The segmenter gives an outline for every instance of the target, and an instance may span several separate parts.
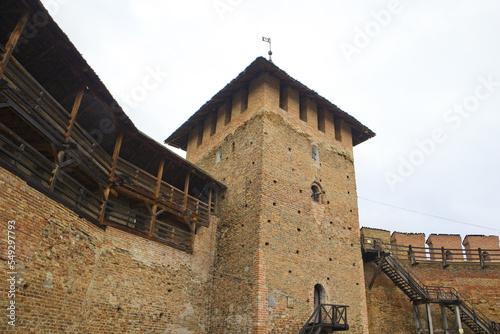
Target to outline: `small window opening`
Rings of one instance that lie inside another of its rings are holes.
[[[489,253],[490,252],[484,251],[482,252],[482,253],[484,261],[491,261],[491,257]]]
[[[226,126],[229,122],[230,124],[231,118],[231,106],[227,104],[225,106],[225,124]]]
[[[341,120],[336,119],[334,120],[335,134],[335,138],[336,140],[341,142],[342,141],[341,130]]]
[[[246,89],[242,89],[241,98],[241,113],[243,113],[248,107],[248,90]]]
[[[307,122],[307,99],[304,97],[299,97],[299,116],[302,121]]]
[[[321,194],[322,194],[321,190],[318,185],[315,184],[311,186],[311,198],[314,202],[318,202],[319,203],[321,198]]]
[[[211,123],[211,129],[210,134],[211,136],[215,134],[217,126],[217,110],[214,110],[216,111],[212,114]]]
[[[317,111],[318,119],[318,130],[324,133],[325,131],[325,114],[323,108],[318,107]]]
[[[280,89],[280,99],[279,104],[280,108],[286,111],[288,111],[288,94],[287,87],[285,86],[281,86]]]
[[[219,163],[222,159],[222,147],[219,147],[216,152],[216,163]]]
[[[203,135],[204,129],[201,123],[198,128],[197,145],[198,146],[200,146],[202,144],[203,140]]]
[[[319,162],[319,150],[317,146],[315,145],[313,145],[311,151],[311,153],[312,159],[318,162]]]

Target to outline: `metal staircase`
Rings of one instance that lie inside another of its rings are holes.
[[[430,314],[430,304],[439,304],[455,313],[457,320],[457,324],[460,332],[462,322],[471,329],[473,333],[480,334],[500,334],[500,327],[499,323],[491,321],[477,309],[455,289],[450,287],[435,287],[427,286],[419,280],[417,276],[399,260],[391,254],[390,245],[384,244],[380,239],[374,238],[362,237],[362,243],[363,253],[365,260],[377,263],[377,269],[369,285],[369,289],[371,289],[379,273],[384,272],[409,298],[415,305],[426,304],[428,315]],[[417,323],[417,332],[429,332],[433,334],[432,321],[428,316],[429,330],[423,330]],[[444,330],[453,331],[452,329],[448,328]]]
[[[349,326],[347,322],[347,306],[343,305],[321,304],[316,307],[316,308],[299,333],[300,334],[329,334],[336,331],[345,331],[349,329]]]

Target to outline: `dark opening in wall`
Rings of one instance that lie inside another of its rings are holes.
[[[215,134],[217,126],[217,109],[214,109],[216,110],[212,113],[211,124],[211,129],[210,134],[211,136]]]
[[[229,122],[230,124],[231,119],[231,115],[232,109],[231,111],[231,106],[230,104],[226,104],[225,107],[225,124],[226,126]]]
[[[302,121],[307,122],[307,98],[305,97],[299,96],[299,116]]]
[[[318,130],[322,132],[325,132],[325,113],[323,108],[318,107],[317,111],[318,125]]]
[[[281,86],[280,89],[280,97],[279,104],[280,108],[286,111],[288,111],[288,92],[286,86]]]
[[[203,134],[204,130],[202,122],[198,127],[197,140],[197,146],[200,146],[203,142]]]
[[[342,141],[341,130],[341,123],[342,121],[338,119],[336,119],[334,120],[335,134],[335,138],[336,140],[341,142]]]
[[[248,90],[246,89],[242,89],[241,98],[241,113],[243,113],[248,107]]]
[[[317,184],[313,184],[311,187],[311,198],[314,202],[318,202],[318,204],[321,200],[321,196],[322,192],[320,188]]]

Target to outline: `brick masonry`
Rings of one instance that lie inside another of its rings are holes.
[[[0,167],[0,185],[2,192],[0,199],[0,226],[3,233],[0,252],[0,267],[7,268],[6,238],[8,220],[16,220],[16,258],[17,262],[16,327],[8,326],[4,318],[0,323],[0,333],[169,333],[205,333],[208,319],[208,308],[215,236],[218,221],[213,217],[209,228],[201,228],[196,236],[194,253],[190,254],[113,228],[101,229],[79,217],[73,212],[30,187],[25,182],[4,169]],[[1,279],[2,296],[8,291],[7,272],[3,268]],[[0,306],[4,311],[7,307],[8,298],[0,298]]]
[[[500,292],[499,288],[500,276],[499,265],[492,265],[482,268],[476,259],[476,263],[452,263],[445,270],[441,264],[420,262],[417,266],[411,266],[407,260],[406,264],[421,281],[428,286],[448,286],[456,289],[491,320],[498,321],[500,317]],[[410,333],[415,332],[415,323],[412,304],[408,297],[383,273],[378,276],[372,289],[366,289],[370,329],[370,333]],[[456,247],[457,235],[431,235],[430,239],[452,247]],[[364,263],[365,283],[368,287],[377,267],[374,262]],[[434,328],[442,328],[441,311],[438,305],[431,305]],[[368,236],[389,238],[389,231],[363,228],[363,233]],[[499,249],[498,237],[492,236],[486,237],[478,238],[477,241],[483,240],[490,249]],[[425,323],[425,308],[420,305],[420,313]],[[454,325],[454,316],[448,312],[448,322]],[[422,234],[409,234],[409,236],[417,238],[421,242]],[[469,329],[465,327],[465,333],[471,333]],[[467,236],[464,240],[474,240]],[[401,233],[392,235],[398,237]]]
[[[342,142],[335,139],[333,116],[327,118],[324,132],[318,129],[316,114],[316,103],[312,100],[306,103],[307,122],[300,120],[298,92],[288,87],[287,111],[279,107],[280,81],[267,73],[262,73],[249,84],[248,109],[242,112],[234,106],[239,97],[234,95],[231,123],[217,122],[217,131],[208,137],[205,129],[201,145],[194,130],[186,153],[190,160],[225,184],[229,187],[219,200],[219,223],[214,281],[215,299],[213,303],[211,332],[246,333],[297,333],[314,310],[314,285],[321,284],[325,290],[324,303],[349,305],[349,333],[368,333],[362,262],[360,250],[356,192],[350,131],[346,124],[340,122]],[[321,187],[320,203],[311,200],[311,187],[314,183]],[[312,158],[312,145],[319,148],[319,162]],[[219,108],[218,114],[226,114],[226,103]],[[222,151],[221,161],[217,163],[216,152]]]

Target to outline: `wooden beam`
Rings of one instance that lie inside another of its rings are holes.
[[[74,125],[79,108],[84,94],[86,89],[86,85],[83,85],[78,91],[73,105],[71,114],[65,137],[66,142],[68,142],[71,136],[72,129]]]
[[[381,271],[383,264],[384,260],[385,262],[385,257],[386,257],[385,253],[382,253],[380,258],[379,263],[375,272],[369,285],[368,289],[371,290],[374,284],[377,277]]]
[[[57,178],[61,167],[60,168],[63,158],[64,160],[65,151],[60,151],[57,156],[56,166],[55,167],[53,171],[53,174],[51,178],[51,183],[49,187],[49,190],[52,192],[54,189]]]
[[[158,167],[157,182],[155,192],[155,197],[158,198],[159,198],[160,193],[161,185],[163,174],[165,162],[165,158],[163,158],[160,162],[159,169]]]
[[[209,191],[208,202],[208,211],[207,218],[210,219],[212,206],[212,197],[213,189],[213,185],[210,185]]]
[[[101,206],[98,219],[99,219],[99,223],[102,224],[104,223],[104,218],[108,200],[110,192],[110,188],[108,186],[105,190],[104,188],[103,198],[103,202]]]
[[[112,157],[112,161],[110,169],[109,179],[112,180],[114,179],[114,173],[116,169],[117,163],[118,157],[119,159],[119,154],[123,140],[123,132],[119,132],[116,140]]]
[[[30,14],[29,12],[25,12],[20,19],[16,25],[16,26],[10,35],[9,39],[5,47],[5,51],[0,62],[0,79],[2,79],[5,70],[15,48],[23,31]]]
[[[184,194],[184,201],[183,210],[186,211],[187,209],[187,205],[188,195],[189,185],[190,181],[191,171],[188,171],[185,181]]]

